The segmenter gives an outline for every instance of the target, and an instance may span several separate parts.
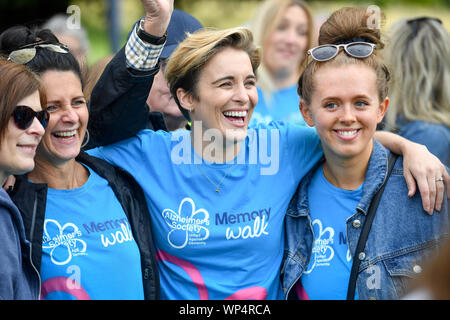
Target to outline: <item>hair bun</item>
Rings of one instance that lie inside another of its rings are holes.
[[[330,44],[340,44],[359,41],[369,42],[375,44],[380,49],[384,47],[384,45],[381,40],[381,33],[379,29],[367,26],[367,21],[371,18],[371,14],[364,8],[354,8],[346,7],[334,12],[321,27],[319,34],[319,45]]]

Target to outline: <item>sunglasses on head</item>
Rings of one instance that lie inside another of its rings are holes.
[[[365,42],[351,42],[351,43],[335,45],[336,44],[328,44],[319,46],[308,50],[308,54],[315,60],[321,62],[330,60],[336,56],[339,52],[341,47],[349,55],[356,58],[364,58],[368,57],[372,54],[376,44]]]
[[[39,42],[32,44],[26,45],[16,50],[11,52],[8,57],[8,61],[11,61],[20,64],[25,64],[31,61],[36,55],[36,48],[41,48],[55,52],[60,53],[68,53],[69,51],[68,47],[62,44],[48,44],[44,42]]]
[[[36,117],[43,127],[45,129],[47,126],[49,119],[49,113],[45,110],[37,112],[30,107],[21,105],[16,107],[13,112],[12,116],[16,125],[19,129],[24,130],[28,129],[32,124],[35,117]]]

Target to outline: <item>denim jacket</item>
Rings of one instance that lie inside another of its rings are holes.
[[[421,272],[423,264],[433,255],[439,243],[448,237],[449,229],[448,204],[445,196],[441,212],[435,211],[431,217],[423,210],[421,198],[418,190],[413,197],[409,198],[406,183],[403,176],[402,157],[399,157],[388,180],[379,204],[366,245],[359,270],[356,289],[359,299],[398,299],[403,296],[407,288],[408,280]],[[294,287],[308,265],[311,257],[314,240],[311,218],[309,214],[308,193],[308,187],[315,170],[321,167],[322,161],[303,179],[289,205],[285,220],[286,233],[285,250],[281,273],[283,290],[286,299],[295,292]],[[375,140],[373,151],[369,162],[363,187],[363,194],[353,214],[349,213],[346,223],[347,244],[353,257],[361,231],[372,199],[386,178],[387,171],[388,151]]]

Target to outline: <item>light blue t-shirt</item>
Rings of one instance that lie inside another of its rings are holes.
[[[43,231],[42,258],[40,274],[42,281],[42,298],[51,300],[86,299],[124,300],[133,299],[140,300],[144,299],[140,254],[125,213],[106,180],[102,178],[89,168],[90,175],[87,181],[82,187],[68,190],[48,188],[45,218]]]
[[[206,163],[193,151],[189,131],[181,130],[171,132],[143,130],[137,136],[112,145],[91,150],[90,154],[104,159],[123,168],[132,174],[144,190],[151,215],[152,230],[156,244],[161,284],[161,295],[163,299],[281,299],[280,268],[284,245],[284,214],[300,180],[322,156],[320,141],[314,129],[277,123],[268,126],[262,126],[257,129],[249,129],[247,138],[242,142],[238,157],[226,164]],[[215,192],[219,184],[219,193]]]
[[[318,167],[312,179],[308,191],[309,210],[315,239],[311,258],[309,264],[301,278],[301,283],[307,298],[314,300],[346,300],[348,285],[352,265],[352,261],[346,238],[346,220],[356,212],[356,207],[362,196],[362,185],[357,189],[352,191],[341,189],[328,182],[323,173],[323,167]]]
[[[258,90],[258,102],[255,108],[251,119],[250,126],[253,127],[260,123],[268,124],[272,121],[283,121],[289,123],[305,126],[307,125],[300,111],[299,106],[300,100],[297,91],[297,86],[296,85],[278,90],[272,93],[271,99],[268,101],[259,87]]]

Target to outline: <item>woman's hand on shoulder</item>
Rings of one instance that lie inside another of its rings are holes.
[[[408,196],[413,196],[416,192],[416,182],[421,195],[424,210],[431,215],[434,210],[440,211],[444,197],[450,198],[449,186],[450,178],[446,168],[438,158],[428,151],[428,149],[423,145],[411,142],[406,145],[403,154],[403,161],[404,175],[408,188]],[[447,186],[447,191],[445,195],[445,186]]]

